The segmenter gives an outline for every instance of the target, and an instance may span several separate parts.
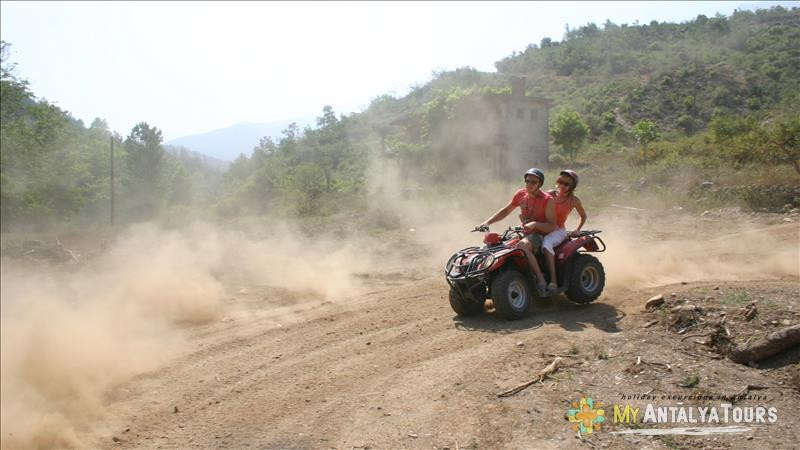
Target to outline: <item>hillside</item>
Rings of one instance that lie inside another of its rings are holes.
[[[552,168],[567,165],[588,170],[589,182],[585,189],[607,189],[607,185],[671,186],[677,197],[687,197],[686,186],[708,180],[741,190],[741,185],[730,186],[731,174],[748,168],[750,184],[796,184],[800,167],[800,59],[796,43],[800,41],[800,9],[775,9],[737,12],[730,17],[699,17],[686,23],[653,23],[644,25],[590,24],[568,32],[561,42],[544,40],[497,62],[497,73],[482,73],[468,67],[436,74],[430,82],[417,86],[402,98],[378,96],[363,113],[337,119],[329,109],[319,128],[304,136],[291,133],[231,166],[236,175],[225,187],[226,197],[222,204],[224,211],[278,211],[299,214],[334,209],[349,196],[364,199],[370,177],[359,157],[388,161],[407,188],[463,182],[475,176],[459,160],[458,153],[473,154],[485,151],[484,127],[476,113],[485,98],[508,94],[512,77],[525,77],[528,95],[550,99],[554,105],[550,119],[551,129],[561,115],[573,110],[588,133],[571,155],[562,145],[551,145]],[[771,201],[768,195],[745,193],[724,200],[752,208],[763,201],[800,206],[800,200],[789,195]],[[301,172],[319,175],[326,183],[316,186],[291,184]],[[596,176],[604,179],[593,187]],[[373,175],[376,183],[384,174]],[[692,207],[711,206],[702,202]],[[441,130],[460,130],[448,134]]]
[[[195,151],[179,145],[164,144],[164,150],[168,153],[179,157],[182,159],[187,160],[194,159],[195,163],[206,167],[210,170],[216,171],[221,173],[228,169],[229,162],[224,160],[209,156],[207,154]]]
[[[512,77],[525,77],[528,95],[551,100],[550,170],[569,165],[588,175],[583,188],[590,192],[607,191],[610,185],[662,190],[684,198],[694,195],[682,187],[707,181],[736,190],[734,196],[714,194],[714,198],[748,208],[800,206],[800,200],[790,194],[776,198],[742,189],[750,185],[796,185],[800,166],[800,9],[776,7],[768,10],[738,11],[729,17],[699,17],[686,23],[589,24],[567,32],[561,41],[543,40],[496,62],[497,73],[482,73],[468,67],[436,73],[431,81],[414,87],[406,97],[377,96],[364,112],[342,116],[326,105],[310,127],[283,123],[245,124],[167,142],[232,162],[224,177],[215,176],[213,168],[163,156],[163,139],[157,126],[145,123],[126,137],[111,133],[100,117],[88,127],[61,109],[35,97],[24,80],[15,78],[6,60],[2,76],[2,225],[83,219],[94,220],[108,215],[109,138],[118,143],[118,194],[129,201],[117,203],[129,219],[168,217],[229,216],[266,213],[287,216],[324,215],[372,206],[369,196],[391,179],[405,192],[469,183],[475,178],[466,155],[489,151],[493,144],[481,113],[485,100],[508,94]],[[567,117],[581,134],[568,149],[554,126]],[[694,209],[720,205],[715,201],[690,203]],[[736,175],[747,169],[748,179]]]
[[[800,40],[800,10],[794,8],[789,11],[779,7],[770,10],[738,11],[729,17],[719,16],[711,18],[700,16],[688,23],[652,23],[635,26],[607,22],[601,27],[589,24],[567,32],[563,42],[543,41],[495,63],[499,74],[523,74],[528,77],[530,92],[535,95],[545,95],[554,99],[560,108],[572,108],[584,115],[596,136],[613,127],[645,118],[654,120],[668,128],[691,132],[704,129],[713,116],[754,114],[777,110],[797,111],[797,101],[800,83],[800,57],[797,44]]]

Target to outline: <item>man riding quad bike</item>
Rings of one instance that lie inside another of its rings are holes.
[[[446,279],[450,286],[449,299],[452,308],[459,316],[471,316],[483,312],[486,299],[491,299],[497,315],[509,320],[521,318],[531,304],[536,281],[525,252],[516,245],[524,235],[523,227],[510,227],[501,235],[489,232],[488,226],[481,226],[472,231],[487,232],[484,237],[485,246],[466,248],[454,254],[448,261],[445,268]],[[599,297],[605,285],[605,273],[600,260],[584,252],[604,252],[606,247],[598,235],[600,230],[580,231],[576,236],[571,236],[555,248],[556,271],[559,284],[555,294],[565,293],[571,301],[581,304],[590,303]],[[537,252],[536,257],[541,267],[546,264],[543,254]]]

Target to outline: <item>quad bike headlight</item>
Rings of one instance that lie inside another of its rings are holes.
[[[495,256],[490,254],[486,257],[480,262],[477,268],[477,270],[484,270],[489,268],[494,264],[495,260]]]

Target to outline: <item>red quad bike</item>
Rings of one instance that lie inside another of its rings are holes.
[[[506,320],[520,319],[529,307],[535,292],[535,276],[530,268],[526,254],[515,246],[524,237],[522,227],[508,228],[501,236],[496,233],[490,233],[488,226],[471,230],[485,232],[484,247],[468,247],[454,254],[448,261],[445,268],[446,278],[450,286],[449,299],[452,308],[459,316],[472,316],[483,312],[485,300],[491,299],[497,314]],[[580,231],[578,237],[569,237],[555,249],[556,273],[560,284],[555,295],[563,293],[574,303],[586,304],[598,299],[604,287],[606,277],[600,260],[584,252],[604,252],[606,244],[597,236],[601,230]],[[543,254],[539,254],[536,259],[545,277],[549,283],[548,265]]]

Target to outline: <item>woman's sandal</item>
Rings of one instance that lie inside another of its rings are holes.
[[[547,284],[543,283],[539,284],[537,284],[537,288],[536,286],[538,297],[543,298],[548,296],[548,291]]]

